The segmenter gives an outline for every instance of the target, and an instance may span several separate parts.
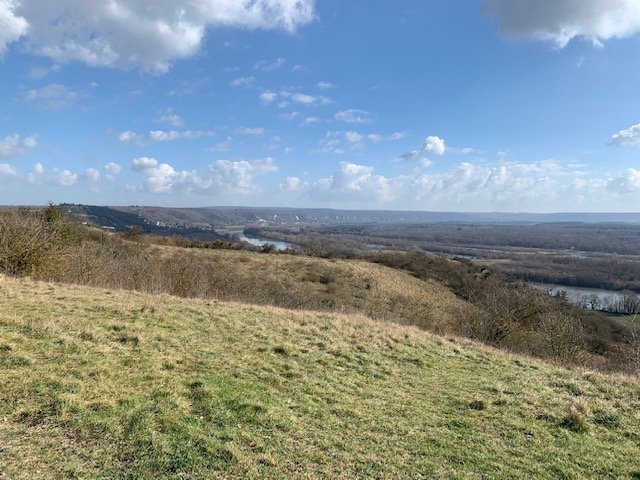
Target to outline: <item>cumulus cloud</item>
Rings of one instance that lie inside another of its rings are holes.
[[[309,187],[308,194],[312,199],[324,201],[358,202],[385,202],[393,200],[395,196],[394,189],[398,180],[388,179],[383,176],[374,174],[374,169],[369,166],[355,164],[347,162],[341,162],[338,170],[329,177],[320,179]]]
[[[130,130],[122,132],[118,135],[118,140],[122,143],[138,142],[142,140],[142,136],[141,136]]]
[[[148,157],[142,157],[132,160],[132,170],[139,172],[147,170],[154,169],[158,167],[158,162],[156,159]]]
[[[26,154],[29,151],[37,146],[37,135],[31,135],[25,138],[21,138],[21,136],[17,134],[12,134],[0,140],[0,157],[12,157]]]
[[[529,163],[507,163],[493,164],[464,162],[445,172],[422,174],[414,178],[411,187],[411,192],[423,208],[431,208],[475,211],[491,209],[505,211],[533,211],[556,210],[560,201],[563,205],[571,204],[573,209],[580,204],[586,204],[593,199],[599,199],[603,197],[605,182],[594,183],[593,179],[584,178],[585,172],[580,171],[569,165],[551,159],[539,162]]]
[[[348,131],[344,133],[344,134],[347,141],[348,142],[353,145],[362,145],[362,141],[363,141],[365,137],[361,134],[357,132],[352,131]]]
[[[114,162],[110,162],[104,166],[105,171],[110,174],[115,175],[117,175],[122,170],[122,166]]]
[[[335,88],[335,85],[333,83],[325,81],[321,81],[316,85],[322,90],[326,90],[330,89]]]
[[[496,20],[502,32],[506,35],[524,36],[535,39],[553,42],[558,48],[563,48],[574,38],[582,37],[590,40],[597,45],[608,39],[628,37],[640,32],[640,3],[634,0],[483,0],[483,12]]]
[[[619,177],[610,180],[607,185],[607,191],[624,194],[631,193],[640,193],[640,170],[630,168]]]
[[[427,137],[423,146],[423,152],[428,153],[432,153],[436,155],[441,156],[445,153],[446,148],[444,140],[439,137],[434,136]]]
[[[399,158],[402,160],[420,160],[427,164],[433,163],[428,159],[428,155],[431,154],[442,156],[446,152],[447,148],[443,139],[437,136],[428,136],[425,140],[423,146],[418,150],[414,150],[401,154]]]
[[[8,164],[4,163],[0,163],[0,179],[6,179],[17,176],[17,172],[15,168]]]
[[[77,183],[78,179],[78,175],[68,170],[62,170],[54,169],[54,173],[51,180],[54,185],[65,187],[69,187],[73,186]]]
[[[260,95],[260,99],[261,103],[266,104],[270,104],[277,100],[279,95],[275,92],[269,91],[265,91],[267,92],[262,92]]]
[[[16,14],[16,9],[18,6],[18,2],[14,0],[0,0],[0,56],[4,54],[7,50],[7,46],[11,43],[16,41],[27,34],[29,25],[26,19]]]
[[[29,52],[51,58],[54,62],[63,64],[72,61],[78,61],[92,66],[134,68],[163,73],[169,70],[172,60],[191,57],[200,50],[207,28],[221,27],[259,29],[280,29],[293,32],[314,19],[314,0],[258,0],[248,1],[226,0],[156,0],[152,2],[137,2],[113,0],[107,2],[79,0],[49,0],[45,2],[0,0],[0,53],[6,49],[8,44],[22,37]]]
[[[612,136],[611,145],[619,147],[625,147],[629,146],[636,147],[640,147],[640,124],[636,124],[627,129],[621,131],[617,133]]]
[[[177,170],[172,166],[166,163],[161,163],[154,158],[142,157],[132,160],[132,170],[142,173],[146,178],[144,188],[148,191],[156,194],[189,193],[207,193],[211,194],[230,193],[248,194],[256,192],[260,189],[253,183],[256,177],[277,171],[279,169],[271,157],[262,160],[248,161],[244,160],[240,161],[218,160],[210,164],[205,171],[200,172],[194,171]]]
[[[307,182],[298,177],[287,177],[279,186],[279,190],[283,192],[302,192],[306,190],[309,186]]]
[[[359,124],[369,123],[371,120],[369,112],[364,110],[356,109],[350,109],[346,110],[340,111],[334,115],[336,120],[348,123]]]

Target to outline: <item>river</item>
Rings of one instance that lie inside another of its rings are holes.
[[[603,289],[587,288],[561,285],[546,283],[530,283],[530,285],[539,290],[547,292],[551,295],[554,295],[564,290],[567,294],[567,299],[571,302],[576,304],[585,303],[590,307],[590,302],[581,302],[580,300],[585,297],[596,296],[601,304],[610,301],[614,302],[622,298],[623,293],[619,291],[607,290]]]
[[[245,236],[243,232],[235,232],[238,239],[245,242],[255,246],[261,247],[268,244],[271,244],[275,246],[276,250],[283,251],[289,248],[295,248],[294,245],[287,242],[277,241],[273,240],[254,237],[249,237]]]

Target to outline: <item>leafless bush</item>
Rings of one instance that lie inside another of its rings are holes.
[[[23,209],[15,211],[8,211],[0,213],[0,270],[9,275],[44,275],[54,268],[60,257],[69,252],[70,248],[77,242],[74,232],[64,220],[58,208],[51,205],[44,210],[33,210]]]

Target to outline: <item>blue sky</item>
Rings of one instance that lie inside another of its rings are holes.
[[[638,211],[640,206],[640,33],[640,1],[632,0],[394,0],[157,0],[151,3],[140,0],[0,0],[0,204],[82,203],[104,205],[210,206],[219,205],[278,206],[449,211]]]

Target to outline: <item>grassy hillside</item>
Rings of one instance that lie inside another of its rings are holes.
[[[220,302],[46,283],[0,276],[0,473],[7,478],[535,478],[640,478],[640,385],[637,379],[556,367],[492,350],[466,341],[436,337],[418,329],[339,314],[293,311]]]
[[[350,260],[225,250],[235,247],[227,242],[195,243],[136,233],[111,234],[67,221],[58,207],[52,205],[40,210],[0,211],[0,272],[15,276],[104,288],[134,290],[154,294],[164,293],[187,298],[214,299],[305,310],[363,314],[375,319],[415,326],[440,334],[459,335],[510,351],[567,364],[587,366],[603,371],[636,372],[640,367],[640,338],[633,329],[605,317],[590,314],[518,282],[514,282],[469,262],[416,253],[381,252]]]

